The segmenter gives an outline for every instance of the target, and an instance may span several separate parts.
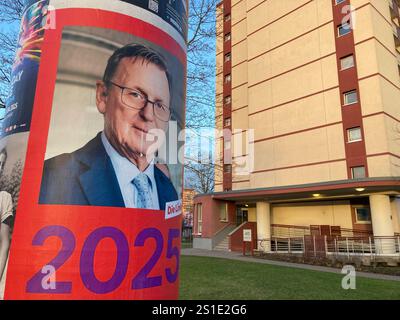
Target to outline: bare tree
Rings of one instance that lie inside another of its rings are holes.
[[[4,104],[10,90],[11,74],[12,67],[17,46],[17,41],[19,29],[19,22],[22,16],[24,5],[23,0],[2,0],[0,3],[0,24],[2,27],[0,30],[0,103]]]
[[[215,58],[216,26],[216,6],[219,0],[189,0],[189,19],[188,56],[187,107],[186,127],[191,128],[214,127],[215,89]]]
[[[216,6],[219,0],[190,0],[189,21],[188,58],[187,102],[186,115],[186,127],[196,131],[199,139],[201,139],[201,128],[215,128],[215,108],[216,104],[215,90],[216,68],[215,60],[216,50],[215,46],[217,33]],[[214,160],[214,150],[210,150],[210,156],[205,159],[198,157],[192,154],[186,154],[185,165],[185,186],[193,188],[200,193],[208,193],[214,191],[216,172],[222,169]],[[211,147],[214,148],[214,142]],[[210,147],[210,145],[202,147]]]
[[[3,0],[0,4],[0,9],[1,13],[0,18],[0,23],[12,23],[21,19],[24,7],[24,1],[22,0]]]
[[[214,175],[215,169],[215,164],[210,163],[206,164],[202,164],[194,161],[187,161],[185,165],[186,175],[187,187],[195,189],[197,193],[209,193],[214,191],[215,183],[215,179]]]

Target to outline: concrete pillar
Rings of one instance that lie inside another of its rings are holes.
[[[257,228],[257,239],[260,240],[267,239],[271,240],[271,220],[270,207],[270,203],[266,202],[257,202],[256,206]],[[267,252],[271,251],[270,241],[263,241],[262,243],[258,241],[258,250],[263,250]]]
[[[400,233],[400,199],[399,197],[395,197],[391,202],[392,208],[392,218],[393,228],[395,233]]]
[[[394,232],[393,225],[391,216],[392,214],[391,210],[390,197],[387,195],[370,195],[369,198],[370,202],[371,216],[373,232],[374,237],[394,237]],[[390,254],[395,253],[395,244],[394,239],[383,239],[375,238],[376,253],[381,254]]]

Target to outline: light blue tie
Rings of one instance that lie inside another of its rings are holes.
[[[146,174],[142,173],[141,173],[133,179],[132,182],[135,187],[137,191],[137,200],[136,207],[139,208],[149,209],[153,208],[152,193],[151,188],[152,188],[150,179],[149,178]]]

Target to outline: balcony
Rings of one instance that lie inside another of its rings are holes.
[[[397,54],[397,61],[399,74],[400,76],[400,55],[398,52]]]
[[[389,0],[389,4],[391,15],[391,19],[393,20],[398,19],[400,18],[399,7],[399,6],[396,0]]]
[[[396,47],[396,48],[400,47],[400,28],[398,26],[394,25],[392,26],[393,30],[394,39]]]

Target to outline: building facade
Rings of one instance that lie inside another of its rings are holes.
[[[273,250],[273,237],[291,238],[296,235],[351,236],[392,237],[396,244],[380,250],[388,255],[399,251],[395,237],[400,231],[400,53],[399,2],[394,0],[224,0],[217,6],[217,84],[216,127],[233,133],[219,137],[216,144],[218,169],[215,174],[216,184],[215,193],[196,196],[194,224],[195,247],[212,249],[225,240],[227,250],[240,250],[242,228],[252,228],[254,236],[254,246],[265,251]],[[243,163],[251,164],[247,173],[241,170]]]
[[[197,192],[193,189],[188,188],[184,188],[183,191],[182,198],[183,220],[183,224],[182,237],[186,239],[191,239],[192,235],[193,227],[193,220],[194,202],[194,198]]]

